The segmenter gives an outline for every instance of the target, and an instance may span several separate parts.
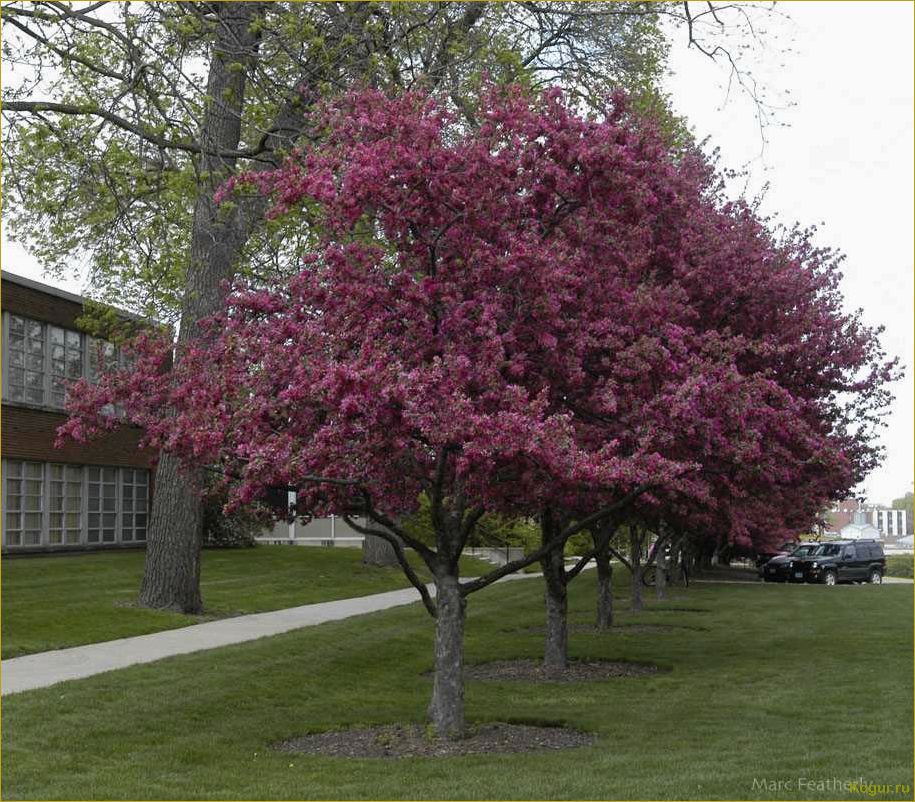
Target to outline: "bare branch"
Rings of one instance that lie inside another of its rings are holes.
[[[378,537],[388,542],[393,548],[399,564],[410,582],[418,591],[425,607],[433,618],[437,617],[437,607],[426,586],[418,576],[409,562],[404,551],[402,541],[392,533],[381,530],[364,527],[356,522],[349,515],[343,514],[343,519],[350,527],[364,535]]]
[[[163,149],[173,149],[187,152],[227,158],[238,158],[251,159],[267,151],[266,138],[262,139],[258,146],[252,149],[234,150],[209,149],[196,142],[171,140],[156,134],[143,126],[135,124],[124,118],[107,110],[90,105],[83,106],[75,104],[28,100],[26,101],[6,101],[2,103],[2,111],[7,112],[33,114],[45,112],[79,116],[96,116]]]

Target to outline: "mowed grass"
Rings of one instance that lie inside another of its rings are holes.
[[[143,551],[108,552],[58,556],[41,556],[4,559],[2,565],[2,658],[172,629],[217,618],[366,595],[409,586],[400,568],[366,567],[361,563],[361,550],[260,545],[250,549],[204,550],[200,578],[206,614],[198,617],[135,607],[143,570]],[[482,573],[494,567],[468,558],[462,566],[465,573]]]
[[[431,690],[432,622],[419,604],[226,648],[183,656],[3,699],[3,794],[5,799],[344,799],[648,799],[861,798],[864,794],[839,788],[798,790],[799,780],[910,784],[908,793],[877,794],[876,798],[911,798],[913,739],[913,590],[911,586],[700,585],[672,591],[672,598],[636,616],[623,612],[620,620],[704,627],[655,632],[574,633],[570,641],[573,657],[651,661],[670,670],[650,677],[567,684],[467,683],[466,698],[469,721],[547,722],[581,728],[599,736],[594,746],[561,752],[390,760],[353,760],[276,753],[270,744],[302,733],[376,723],[422,721]],[[539,657],[542,591],[539,577],[489,587],[469,600],[466,653],[468,662]],[[592,620],[594,581],[590,571],[572,586],[571,619],[584,624]],[[789,782],[776,792],[759,785],[768,781]],[[699,608],[705,612],[672,611],[673,606]]]

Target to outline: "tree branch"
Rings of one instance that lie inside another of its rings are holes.
[[[89,105],[84,106],[75,104],[33,100],[21,101],[2,101],[2,111],[7,112],[33,114],[48,112],[77,116],[96,116],[165,150],[169,149],[218,157],[251,159],[267,151],[268,137],[264,137],[255,148],[228,150],[206,148],[198,142],[172,140],[154,133],[144,126],[134,123],[110,111]]]
[[[385,540],[393,547],[397,559],[404,573],[413,586],[417,589],[427,610],[433,618],[437,618],[437,607],[426,586],[418,576],[409,562],[404,551],[402,541],[394,534],[381,530],[364,527],[357,523],[349,516],[344,514],[343,519],[350,527],[366,536],[374,536]]]
[[[554,541],[544,545],[525,557],[518,560],[507,563],[486,575],[470,582],[461,584],[461,591],[464,596],[475,592],[497,581],[503,577],[522,569],[536,562],[557,548],[563,548],[568,539],[585,528],[597,523],[617,511],[648,490],[652,485],[645,483],[629,493],[617,502],[590,515],[581,521],[566,528],[562,535]]]

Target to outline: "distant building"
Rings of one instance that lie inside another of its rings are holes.
[[[907,532],[907,510],[893,509],[875,505],[867,508],[871,522],[880,532],[882,537],[894,539],[905,536]]]
[[[868,525],[876,532],[865,536],[893,540],[906,535],[908,523],[906,510],[893,509],[874,504],[862,504],[857,498],[846,498],[834,504],[827,514],[826,535],[840,535],[844,537],[854,537],[854,535],[845,533],[846,527],[864,524]],[[853,528],[848,532],[855,532]]]
[[[826,515],[826,534],[837,534],[846,526],[852,523],[854,520],[855,513],[861,509],[861,505],[858,499],[851,497],[836,502]]]
[[[879,530],[867,521],[866,512],[860,509],[855,512],[853,521],[840,529],[839,533],[843,539],[859,540],[864,539],[880,539],[881,537]]]

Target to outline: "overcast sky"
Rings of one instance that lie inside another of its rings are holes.
[[[783,222],[821,223],[818,242],[840,248],[846,255],[843,289],[849,308],[862,308],[867,322],[886,326],[882,341],[887,351],[901,357],[909,374],[895,386],[896,399],[882,440],[888,451],[885,465],[866,480],[863,491],[871,501],[886,503],[912,489],[913,465],[913,256],[913,5],[909,2],[789,2],[778,6],[790,19],[759,20],[769,31],[766,48],[742,57],[775,101],[789,99],[794,105],[775,114],[787,127],[769,126],[764,150],[752,103],[733,87],[725,104],[727,70],[685,46],[685,36],[677,38],[671,64],[673,72],[668,87],[677,112],[686,116],[700,139],[708,136],[720,150],[724,166],[749,170],[751,194],[769,182],[762,210],[778,214]]]
[[[726,95],[727,70],[685,46],[685,36],[678,36],[673,50],[669,88],[677,111],[687,117],[699,138],[710,136],[725,166],[748,169],[750,193],[769,183],[763,209],[786,222],[822,223],[818,240],[846,252],[844,290],[849,308],[863,308],[866,321],[887,327],[882,340],[888,351],[901,357],[909,373],[896,387],[896,398],[883,440],[888,452],[884,466],[867,479],[863,491],[871,501],[886,503],[912,489],[913,466],[913,282],[913,5],[908,2],[868,2],[789,2],[779,7],[787,17],[757,18],[764,47],[739,55],[738,63],[749,68],[776,105],[790,99],[793,105],[775,114],[777,124],[766,128],[764,149],[753,103],[735,87]],[[2,248],[3,269],[42,280],[41,268],[17,245],[4,240]],[[80,292],[80,280],[52,282],[64,289]]]

